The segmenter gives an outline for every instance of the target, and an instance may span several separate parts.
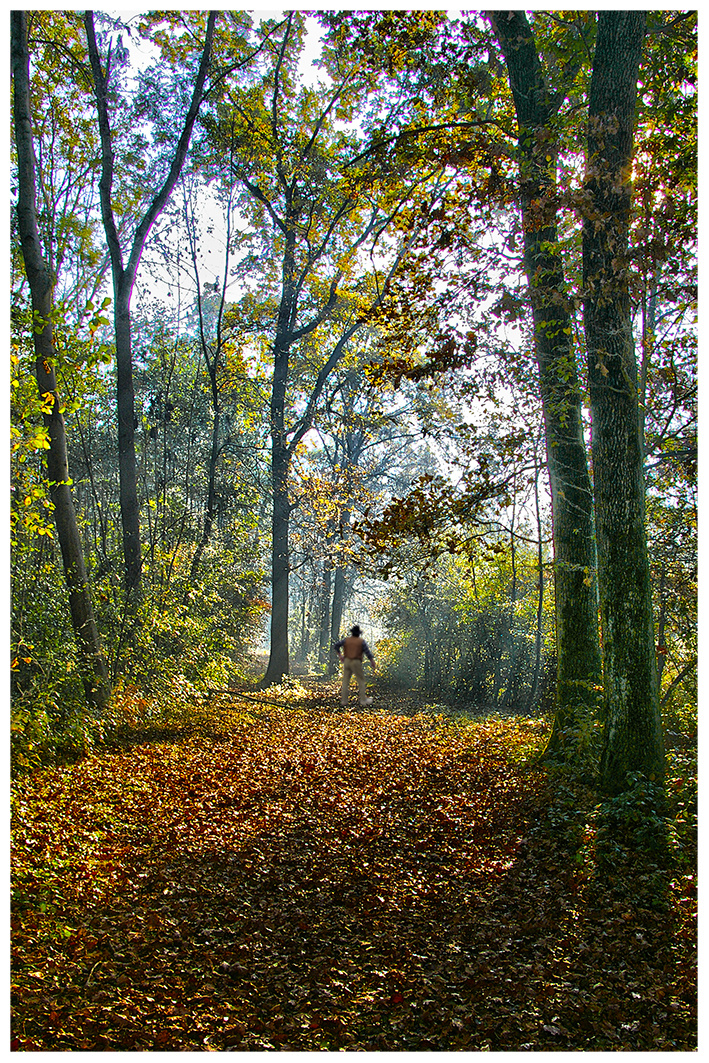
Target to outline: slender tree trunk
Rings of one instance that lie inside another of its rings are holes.
[[[216,375],[216,362],[212,371],[208,366],[212,391],[213,417],[212,434],[208,474],[208,478],[206,508],[202,535],[196,549],[192,562],[190,574],[190,583],[195,582],[203,553],[211,536],[214,523],[216,504],[216,472],[219,458],[220,448],[219,440],[221,423],[221,414]]]
[[[273,375],[271,396],[270,423],[272,444],[271,459],[272,503],[272,598],[270,655],[266,673],[259,685],[263,687],[279,683],[289,672],[288,626],[289,620],[289,540],[290,506],[288,495],[288,478],[291,455],[285,430],[285,406],[289,372],[290,340],[295,301],[295,287],[294,283],[296,234],[294,225],[287,225],[282,275],[283,285],[273,355]]]
[[[340,640],[341,633],[345,587],[345,570],[338,565],[335,569],[332,602],[329,655],[328,660],[328,674],[333,675],[337,670],[337,660],[331,647]]]
[[[329,640],[331,625],[331,612],[332,580],[333,565],[331,557],[327,556],[323,562],[322,581],[320,600],[320,615],[318,661],[321,666],[327,663],[330,647]]]
[[[290,506],[288,495],[288,473],[290,460],[287,448],[274,441],[272,452],[272,588],[271,643],[270,655],[266,673],[260,685],[264,687],[277,683],[289,672],[288,626],[289,618],[289,540]]]
[[[340,640],[344,605],[346,594],[346,568],[343,564],[343,557],[341,553],[336,562],[333,590],[330,633],[330,647],[328,661],[328,674],[333,675],[337,671],[338,665],[337,659],[331,647]],[[341,514],[339,531],[341,542],[347,538],[349,529],[351,515],[349,509],[344,509]],[[348,495],[351,489],[348,469],[347,487]]]
[[[511,582],[510,597],[508,642],[509,650],[509,665],[503,700],[503,708],[507,708],[510,704],[514,693],[516,667],[517,661],[516,622],[517,577],[515,531],[516,507],[516,469],[513,475],[513,483],[512,487],[513,495],[510,536],[510,557],[512,578]]]
[[[77,645],[79,666],[88,703],[98,713],[105,708],[110,696],[108,673],[94,617],[82,547],[71,494],[65,427],[57,392],[54,365],[56,357],[53,334],[52,281],[42,253],[36,211],[35,160],[32,132],[26,12],[13,10],[11,17],[15,136],[18,160],[18,222],[25,267],[31,294],[37,383],[45,402],[44,422],[48,432],[50,445],[47,457],[47,473],[69,599],[71,618]]]
[[[142,562],[135,448],[135,431],[136,425],[132,365],[130,301],[141,257],[149,232],[166,204],[184,164],[196,119],[203,97],[217,13],[210,11],[202,55],[189,108],[167,177],[152,199],[135,232],[127,265],[124,265],[121,243],[113,212],[112,193],[115,156],[109,117],[108,101],[111,57],[110,52],[104,72],[97,46],[92,11],[86,10],[83,15],[97,107],[102,153],[102,171],[99,184],[102,218],[110,255],[114,289],[114,323],[116,348],[118,436],[121,517],[123,536],[126,592],[140,592]]]
[[[638,392],[640,403],[640,430],[644,456],[646,452],[645,441],[645,416],[647,389],[647,383],[654,349],[657,320],[657,291],[658,283],[657,266],[654,266],[650,282],[650,289],[648,294],[646,281],[642,304],[642,354]]]
[[[600,783],[609,792],[619,792],[627,786],[629,773],[640,772],[660,782],[664,776],[664,747],[660,714],[651,590],[645,523],[645,490],[637,373],[627,281],[627,262],[634,124],[638,76],[645,25],[645,11],[600,10],[590,94],[586,190],[590,196],[583,230],[584,309],[593,432],[592,441],[606,712]]]
[[[686,664],[668,686],[662,697],[661,702],[663,705],[668,699],[673,691],[689,674],[697,668],[697,658],[695,657]]]
[[[306,636],[306,595],[304,582],[301,578],[300,585],[300,639],[298,651],[297,660],[302,663],[306,658],[305,650]]]
[[[556,112],[550,101],[531,29],[523,11],[488,12],[506,60],[519,126],[520,198],[524,235],[524,260],[532,306],[535,346],[544,416],[548,472],[552,502],[557,654],[557,712],[547,752],[554,754],[574,756],[573,744],[567,749],[566,731],[580,709],[598,709],[601,674],[601,662],[598,632],[598,601],[592,491],[581,417],[581,393],[572,344],[572,322],[556,227],[556,187],[553,121]]]
[[[665,633],[667,616],[666,571],[666,567],[663,560],[660,570],[658,594],[659,604],[657,630],[657,646],[656,655],[658,692],[662,691],[662,680],[666,659]]]
[[[106,570],[108,554],[108,530],[95,480],[93,468],[93,457],[91,451],[91,414],[89,411],[89,418],[87,426],[88,439],[83,429],[80,418],[76,420],[85,464],[88,473],[92,496],[94,515],[94,529],[98,523],[100,543],[96,543],[96,531],[94,530],[94,547],[99,560],[98,571]]]
[[[114,321],[116,349],[119,483],[119,492],[125,568],[125,583],[128,593],[140,588],[142,560],[141,552],[140,513],[137,484],[137,468],[135,446],[135,433],[136,423],[132,366],[132,348],[130,302],[131,285],[126,284],[124,274],[117,277],[114,271]]]

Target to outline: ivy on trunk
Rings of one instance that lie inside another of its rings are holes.
[[[645,489],[637,368],[632,333],[627,264],[634,126],[638,76],[645,26],[645,11],[601,11],[599,17],[589,104],[586,192],[588,201],[583,233],[584,311],[592,419],[592,449],[598,554],[605,699],[605,731],[601,765],[601,783],[610,793],[625,789],[630,773],[640,772],[659,782],[664,776],[664,748],[659,702],[650,575],[645,525]]]

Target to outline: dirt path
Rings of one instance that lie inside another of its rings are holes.
[[[550,821],[548,784],[542,772],[522,766],[539,739],[536,721],[484,721],[468,728],[428,715],[275,708],[247,716],[223,705],[206,710],[204,731],[168,744],[147,743],[40,774],[18,786],[14,798],[15,878],[13,912],[13,1047],[22,1050],[397,1050],[663,1050],[692,1047],[693,1036],[691,977],[680,948],[683,909],[655,911],[644,902],[617,901],[600,893]]]

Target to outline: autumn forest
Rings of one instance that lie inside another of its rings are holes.
[[[336,11],[12,11],[11,16],[11,880],[12,1050],[29,1051],[678,1051],[697,1050],[697,14],[689,11]]]

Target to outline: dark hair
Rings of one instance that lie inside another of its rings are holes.
[[[359,637],[360,635],[360,629],[358,625],[354,625],[351,630],[351,634],[355,637]]]

